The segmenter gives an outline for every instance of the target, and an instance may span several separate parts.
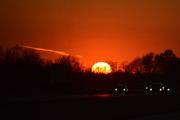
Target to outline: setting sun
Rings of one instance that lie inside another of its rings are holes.
[[[92,72],[97,73],[102,73],[107,74],[112,72],[110,65],[104,62],[97,62],[99,63],[95,63],[92,67]]]

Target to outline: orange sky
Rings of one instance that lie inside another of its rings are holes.
[[[92,66],[95,62],[102,61],[112,61],[120,63],[125,60],[130,61],[136,57],[141,56],[152,51],[152,52],[159,53],[164,52],[165,49],[172,49],[177,56],[180,57],[180,4],[180,0],[15,0],[5,0],[0,2],[0,45],[4,47],[10,47],[16,45],[24,45],[41,48],[45,48],[57,51],[62,51],[69,54],[84,56],[80,58],[84,63],[85,66]],[[59,55],[47,52],[43,52],[42,55],[49,58],[55,58]]]

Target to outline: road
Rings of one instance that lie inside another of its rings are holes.
[[[86,95],[72,95],[50,96],[19,97],[9,98],[1,98],[0,103],[1,119],[18,119],[16,120],[25,119],[39,119],[62,120],[82,120],[80,119],[87,120],[104,120],[108,119],[131,120],[142,120],[159,119],[164,118],[162,119],[167,120],[180,119],[180,94],[172,95],[153,95],[149,96],[145,95],[131,95],[123,96],[125,95],[107,94],[88,94]]]

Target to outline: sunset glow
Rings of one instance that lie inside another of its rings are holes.
[[[104,62],[99,62],[95,64],[94,64],[92,68],[92,72],[97,73],[102,73],[107,74],[112,72],[110,65]]]
[[[143,1],[141,0],[91,0],[37,0],[23,0],[23,2],[20,0],[15,1],[13,0],[5,0],[0,3],[0,11],[2,18],[0,21],[0,40],[1,38],[0,44],[4,49],[18,45],[24,45],[21,47],[38,50],[43,58],[55,60],[57,58],[62,55],[71,55],[80,58],[84,66],[88,68],[98,61],[112,61],[120,64],[125,61],[132,61],[134,58],[142,56],[149,52],[160,53],[167,49],[172,49],[175,54],[180,58],[180,50],[179,46],[180,42],[180,37],[179,33],[180,29],[180,4],[179,0],[172,1],[170,0],[160,0],[156,1],[148,0]]]
[[[50,118],[67,119],[94,119],[104,120],[109,118],[116,120],[121,119],[154,118],[163,119],[168,117],[171,120],[180,118],[180,103],[178,98],[180,98],[180,0],[0,0],[0,76],[0,98],[2,118],[9,119],[17,119],[23,116],[24,119],[34,118],[38,117],[44,119]]]

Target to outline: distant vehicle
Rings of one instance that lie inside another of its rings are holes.
[[[146,91],[148,91],[150,93],[169,93],[170,92],[170,88],[166,86],[162,83],[154,83],[150,86],[148,86],[146,87]]]
[[[129,90],[128,89],[127,85],[123,84],[119,84],[115,87],[114,91],[117,93],[120,93],[127,94]]]

